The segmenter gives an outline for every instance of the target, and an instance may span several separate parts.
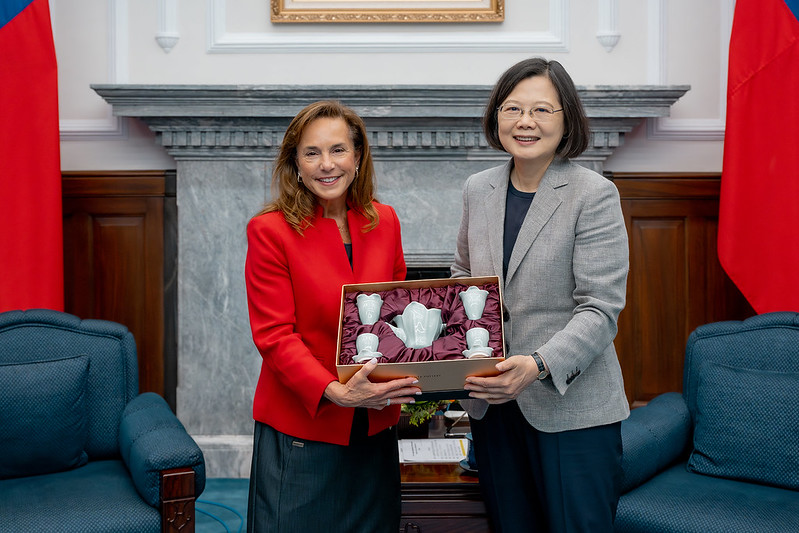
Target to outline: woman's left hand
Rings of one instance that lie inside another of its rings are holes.
[[[413,403],[415,395],[421,394],[421,389],[415,384],[419,381],[414,377],[401,378],[379,383],[370,381],[368,377],[377,365],[377,360],[373,359],[369,361],[344,384],[334,381],[329,384],[325,390],[324,396],[339,406],[348,407],[366,407],[381,410],[386,407],[393,404]]]
[[[538,369],[536,362],[532,357],[523,355],[514,355],[497,364],[496,368],[502,374],[491,377],[482,377],[472,376],[466,378],[465,390],[471,391],[468,397],[486,400],[489,404],[499,404],[514,400],[520,395],[522,391],[537,379]]]

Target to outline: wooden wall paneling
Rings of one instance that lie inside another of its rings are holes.
[[[630,273],[628,279],[627,306],[620,316],[616,345],[625,380],[625,386],[629,402],[634,407],[644,404],[657,395],[669,391],[681,391],[685,342],[692,331],[701,324],[721,320],[746,318],[754,313],[721,268],[716,255],[716,239],[720,177],[716,175],[648,175],[624,174],[612,176],[622,196],[622,205],[630,243]]]
[[[708,245],[702,252],[704,253],[704,260],[703,264],[707,265],[707,275],[705,295],[705,302],[706,322],[721,320],[741,320],[757,314],[723,269],[718,259],[717,251],[718,217],[716,216],[704,223],[703,228],[707,234],[705,238]]]
[[[632,405],[647,401],[662,392],[681,390],[684,349],[687,337],[702,310],[705,295],[699,292],[704,284],[704,269],[695,262],[705,257],[696,255],[694,250],[703,246],[701,239],[705,234],[688,212],[701,209],[697,201],[674,202],[654,200],[624,201],[630,241],[630,272],[628,284],[628,304],[624,316],[620,318],[620,333],[632,337],[628,345],[632,351],[622,355],[627,378],[628,396]]]
[[[670,388],[679,383],[680,377],[675,367],[673,354],[680,352],[685,316],[676,304],[686,296],[688,282],[684,271],[685,261],[685,221],[679,218],[667,217],[640,218],[632,214],[630,224],[631,250],[630,289],[629,300],[630,312],[626,318],[634,318],[639,325],[633,344],[639,357],[635,361],[635,401],[644,396],[653,396],[657,391]],[[646,356],[650,347],[657,347],[661,356],[655,358]],[[658,280],[652,284],[649,280]]]
[[[133,334],[137,344],[140,390],[156,392],[165,398],[164,317],[164,172],[137,172],[110,173],[66,173],[62,176],[65,256],[65,310],[82,318],[99,318],[124,323]]]

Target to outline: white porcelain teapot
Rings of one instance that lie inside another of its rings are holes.
[[[395,317],[393,321],[395,325],[389,324],[394,333],[402,340],[406,347],[415,349],[428,347],[439,337],[445,326],[442,322],[440,309],[428,309],[422,304],[418,302],[411,302],[405,308],[402,314]]]

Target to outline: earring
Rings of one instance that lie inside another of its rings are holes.
[[[298,183],[302,183],[302,178],[300,174],[299,173],[298,171],[297,176],[297,181]]]
[[[355,170],[355,178],[359,177],[358,176],[359,168],[360,167],[356,165]]]

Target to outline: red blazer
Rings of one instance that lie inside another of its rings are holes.
[[[362,230],[369,221],[354,209],[347,211],[352,244],[353,263],[351,267],[335,221],[322,217],[322,208],[318,207],[311,225],[300,236],[285,220],[281,212],[273,212],[254,217],[247,226],[248,248],[245,270],[250,322],[254,341],[262,357],[262,366],[254,397],[253,418],[286,434],[305,439],[340,444],[348,444],[355,409],[339,407],[323,397],[325,386],[337,379],[335,360],[342,284],[405,280],[406,272],[398,218],[390,206],[374,203],[380,217],[378,226],[365,234]],[[401,407],[393,406],[380,410],[369,409],[369,434],[373,435],[397,423]]]

